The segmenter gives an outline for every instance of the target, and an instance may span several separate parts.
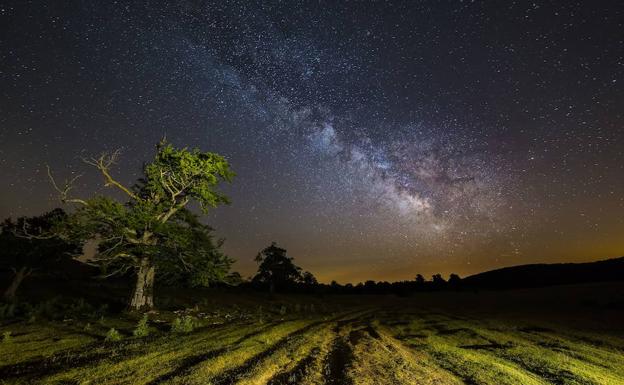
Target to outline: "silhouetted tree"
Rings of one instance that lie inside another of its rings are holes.
[[[253,278],[254,282],[264,283],[269,285],[269,291],[273,296],[276,286],[300,282],[302,278],[301,273],[301,268],[295,265],[292,257],[287,256],[287,250],[278,247],[274,241],[270,246],[259,252],[255,259],[259,266],[257,274]]]
[[[240,273],[235,271],[235,272],[230,273],[226,278],[224,282],[228,284],[228,285],[235,286],[242,284],[244,281]]]
[[[415,283],[418,285],[423,285],[425,283],[425,279],[422,274],[417,274],[415,278]]]
[[[301,280],[303,284],[310,286],[314,286],[318,284],[318,282],[314,275],[310,272],[309,271],[305,271],[302,275],[302,279]]]
[[[432,282],[435,284],[441,284],[446,283],[445,279],[443,278],[441,274],[436,274],[432,276]]]
[[[441,274],[434,274],[432,277],[432,282],[431,280],[432,286],[433,288],[437,290],[441,289],[445,287],[447,282],[445,280],[442,276]]]
[[[153,307],[153,286],[157,269],[168,270],[173,266],[188,272],[193,271],[198,284],[225,277],[231,261],[215,251],[209,239],[208,228],[200,225],[196,217],[186,209],[191,200],[198,202],[202,212],[206,213],[210,208],[228,202],[228,198],[214,189],[222,181],[230,181],[234,175],[227,161],[219,155],[198,150],[178,149],[162,140],[157,146],[155,158],[144,166],[143,176],[134,187],[126,187],[112,176],[110,170],[117,160],[118,153],[107,154],[85,161],[96,168],[104,178],[106,186],[113,186],[128,199],[124,202],[104,195],[86,199],[68,197],[73,180],[59,187],[50,174],[53,185],[61,195],[61,201],[78,205],[64,231],[69,238],[82,240],[99,239],[98,251],[91,262],[98,265],[110,275],[119,274],[132,270],[136,273],[136,283],[129,305],[134,310]],[[199,239],[201,246],[194,243]]]
[[[366,281],[365,282],[363,288],[366,293],[369,294],[374,293],[376,290],[376,282],[372,280],[368,280]]]
[[[448,284],[455,287],[459,285],[461,281],[461,279],[459,276],[459,275],[452,273],[449,277]]]
[[[40,216],[30,217],[20,217],[15,222],[7,218],[0,226],[0,262],[3,268],[11,270],[13,274],[12,280],[3,293],[3,299],[7,301],[15,301],[16,293],[23,280],[39,269],[50,268],[62,258],[69,258],[80,253],[82,249],[80,242],[69,242],[55,235],[53,231],[54,227],[66,220],[67,214],[61,209],[56,209]]]

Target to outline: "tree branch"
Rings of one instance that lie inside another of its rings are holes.
[[[61,202],[64,203],[74,203],[81,204],[88,207],[88,203],[85,200],[76,198],[68,198],[69,192],[73,187],[73,183],[83,175],[78,175],[68,181],[66,180],[64,187],[61,189],[56,182],[51,172],[49,165],[46,165],[47,171],[48,176],[55,190],[59,193]]]
[[[187,205],[189,201],[189,197],[184,197],[179,203],[173,206],[165,213],[158,216],[158,219],[163,223],[167,222],[172,215],[173,215],[182,208]]]
[[[133,199],[140,200],[140,198],[128,188],[123,185],[112,177],[110,173],[110,167],[115,164],[117,159],[119,155],[119,150],[117,150],[109,155],[105,153],[101,154],[99,158],[83,159],[84,162],[97,168],[102,174],[106,180],[105,185],[106,187],[111,186],[115,186],[126,194]]]

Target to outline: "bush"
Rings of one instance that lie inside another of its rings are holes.
[[[175,333],[189,333],[193,331],[195,325],[193,318],[189,315],[180,318],[179,317],[174,320],[171,326],[171,331]]]
[[[59,320],[70,318],[84,318],[82,317],[96,318],[104,315],[107,311],[107,305],[103,305],[99,307],[95,307],[81,298],[75,300],[59,297],[55,297],[34,305],[26,303],[23,303],[20,310],[22,315],[27,319],[36,320],[42,319]],[[0,309],[0,316],[2,312]]]
[[[111,328],[106,335],[105,340],[105,341],[110,342],[120,341],[122,339],[122,335],[114,328]]]
[[[12,342],[12,335],[11,331],[6,331],[3,333],[2,342],[3,343],[7,344]]]
[[[0,304],[0,319],[9,319],[14,317],[15,315],[15,304],[13,303],[3,303],[5,304]]]
[[[139,321],[136,327],[133,332],[133,336],[136,337],[145,337],[149,335],[148,316],[146,313]]]
[[[262,325],[263,324],[264,324],[263,307],[259,305],[257,313],[258,319],[258,323]]]

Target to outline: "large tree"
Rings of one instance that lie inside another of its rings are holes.
[[[234,175],[227,161],[220,155],[199,150],[177,149],[163,140],[158,144],[154,159],[144,166],[142,178],[132,187],[128,187],[112,176],[111,167],[117,162],[118,152],[86,160],[101,173],[107,186],[117,189],[125,196],[124,201],[101,195],[86,199],[69,197],[72,181],[61,187],[50,177],[63,202],[77,204],[77,208],[70,216],[64,231],[72,239],[97,239],[99,248],[90,261],[102,268],[107,276],[133,271],[136,275],[136,283],[129,305],[130,309],[137,310],[153,307],[153,290],[156,271],[161,271],[166,274],[186,272],[203,284],[210,280],[224,279],[232,261],[216,251],[207,226],[203,226],[187,208],[192,201],[197,202],[202,212],[207,213],[209,209],[228,202],[227,197],[215,189],[221,181],[231,181]]]
[[[271,295],[275,292],[276,286],[280,286],[297,283],[302,280],[301,268],[295,265],[292,257],[289,257],[286,250],[277,246],[275,242],[258,253],[255,260],[259,265],[257,273],[252,280],[259,283],[268,284]]]
[[[55,209],[40,216],[28,217],[21,217],[16,220],[6,219],[0,226],[0,267],[13,272],[11,281],[4,291],[3,299],[7,301],[14,301],[18,289],[23,281],[37,270],[53,268],[54,264],[64,258],[70,258],[74,255],[79,254],[82,248],[79,242],[69,242],[54,235],[53,228],[66,219],[68,215],[61,209]]]
[[[179,214],[188,216],[183,220],[184,226],[171,234],[162,246],[173,258],[162,258],[158,259],[165,280],[171,284],[181,284],[192,287],[207,287],[216,282],[223,282],[229,284],[236,283],[234,274],[229,271],[234,260],[225,255],[221,249],[224,239],[215,240],[212,234],[213,229],[209,226],[201,223],[196,215],[185,209]]]

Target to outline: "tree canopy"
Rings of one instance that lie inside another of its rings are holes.
[[[61,259],[68,258],[80,253],[82,249],[80,242],[64,240],[54,234],[54,228],[67,219],[67,214],[61,209],[55,209],[40,216],[26,217],[21,217],[14,221],[10,218],[6,219],[0,226],[0,267],[13,271],[13,277],[11,282],[5,290],[3,295],[4,299],[10,301],[14,300],[18,289],[23,280],[39,269],[48,269]]]
[[[227,161],[220,155],[195,149],[177,148],[163,140],[158,144],[154,159],[143,167],[143,176],[131,187],[127,187],[112,176],[111,168],[117,161],[119,153],[106,154],[84,161],[97,169],[104,178],[105,186],[115,188],[124,194],[126,200],[118,200],[108,196],[100,195],[86,199],[70,197],[71,181],[61,188],[51,177],[64,202],[77,204],[77,208],[67,220],[64,232],[69,238],[78,240],[97,239],[99,243],[97,252],[91,262],[101,267],[107,276],[130,272],[135,271],[138,280],[129,306],[135,310],[153,307],[153,286],[156,269],[166,277],[184,276],[193,285],[206,285],[210,282],[222,280],[226,277],[232,261],[218,250],[221,243],[213,241],[210,227],[201,224],[197,216],[188,209],[189,202],[196,201],[204,214],[212,208],[229,202],[227,197],[216,189],[221,182],[230,182],[234,176]]]
[[[259,252],[256,257],[255,260],[259,265],[257,274],[253,278],[253,282],[268,284],[271,294],[275,291],[276,286],[282,286],[297,283],[302,280],[301,268],[295,265],[292,257],[289,257],[286,250],[277,246],[274,241],[272,244]]]

